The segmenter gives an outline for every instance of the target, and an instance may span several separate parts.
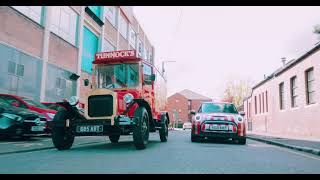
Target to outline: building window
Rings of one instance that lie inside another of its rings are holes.
[[[129,28],[129,42],[132,47],[134,47],[135,50],[136,46],[135,48],[136,39],[136,34],[134,30],[130,25]]]
[[[115,28],[117,24],[116,23],[117,16],[116,15],[116,7],[114,6],[105,6],[104,9],[104,15],[111,24],[112,24]]]
[[[308,69],[305,73],[306,85],[306,100],[307,104],[311,104],[315,103],[315,94],[314,81],[315,83],[314,77],[314,73],[313,68]]]
[[[280,108],[281,110],[284,109],[284,83],[283,82],[279,84],[279,96]]]
[[[290,81],[291,97],[291,107],[297,107],[297,96],[298,98],[297,91],[297,82],[296,84],[297,80],[297,77],[295,76],[291,78]]]
[[[97,17],[101,19],[101,14],[100,16],[101,12],[101,7],[99,6],[88,6],[88,7]]]
[[[39,24],[41,24],[42,10],[43,9],[42,6],[11,6],[15,9],[24,15],[31,19]]]
[[[266,96],[266,112],[268,112],[268,96],[267,91],[265,92]]]
[[[52,16],[50,28],[51,31],[65,40],[73,45],[76,45],[76,33],[78,16],[76,12],[73,11],[70,7],[66,6],[56,6],[52,7]]]
[[[126,39],[128,38],[128,24],[124,17],[121,15],[120,14],[119,23],[119,31],[122,36]]]
[[[262,111],[264,114],[264,91],[262,94]]]
[[[259,94],[259,112],[261,115],[261,94]]]
[[[251,103],[249,103],[248,108],[248,112],[247,110],[248,114],[248,115],[246,116],[251,117]]]
[[[24,75],[24,65],[20,64],[16,64],[15,62],[9,61],[8,64],[8,74],[13,75],[20,77],[23,77]]]
[[[103,50],[104,52],[115,51],[116,47],[115,49],[115,45],[114,47],[109,41],[105,39],[104,42],[104,49]]]
[[[254,99],[255,103],[255,114],[257,114],[257,97],[255,95]]]
[[[141,57],[142,57],[143,53],[143,47],[142,42],[139,38],[138,41],[138,48],[137,46],[138,52],[138,56]]]

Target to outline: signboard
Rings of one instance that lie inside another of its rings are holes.
[[[93,63],[97,63],[101,61],[116,60],[132,60],[137,59],[137,55],[135,50],[125,50],[121,51],[117,51],[105,52],[100,52],[95,54],[95,62]]]

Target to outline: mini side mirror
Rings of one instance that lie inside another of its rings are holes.
[[[240,114],[241,116],[245,116],[245,112],[243,111],[241,111]]]
[[[151,81],[155,81],[156,77],[155,74],[152,74],[151,77]]]
[[[196,111],[195,110],[191,110],[190,113],[191,115],[195,115],[196,113]]]
[[[89,86],[89,81],[90,80],[86,79],[84,81],[84,86]]]

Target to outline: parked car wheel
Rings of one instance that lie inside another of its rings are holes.
[[[191,141],[194,142],[200,142],[200,138],[193,135],[191,135]]]
[[[245,145],[246,143],[246,138],[239,138],[238,140],[238,144]]]
[[[133,129],[133,138],[134,144],[137,149],[145,149],[148,142],[149,136],[149,117],[147,112],[145,108],[144,107],[140,107],[138,108],[137,108],[134,114],[135,120],[136,120],[135,125]]]

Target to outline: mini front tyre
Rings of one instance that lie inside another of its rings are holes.
[[[243,145],[247,144],[246,143],[246,138],[239,138],[238,140],[238,144]]]

